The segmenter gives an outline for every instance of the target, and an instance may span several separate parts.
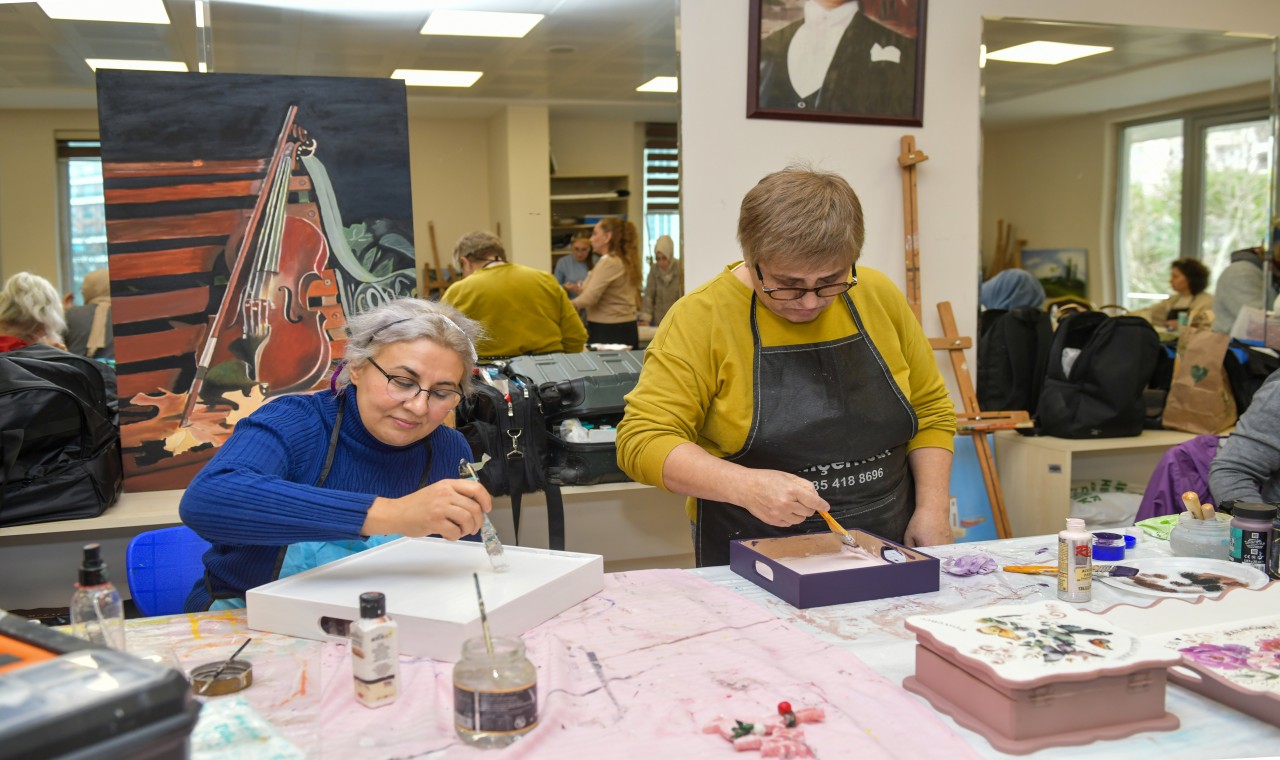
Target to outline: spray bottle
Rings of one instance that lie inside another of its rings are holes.
[[[80,638],[121,651],[126,651],[123,605],[120,594],[108,578],[105,562],[101,559],[101,546],[95,543],[83,546],[83,558],[76,590],[69,605],[73,634]]]
[[[1058,534],[1058,598],[1064,601],[1078,603],[1088,602],[1091,597],[1092,559],[1092,534],[1086,530],[1083,518],[1066,518],[1066,529]]]

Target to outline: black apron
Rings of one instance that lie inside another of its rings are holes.
[[[752,294],[751,324],[754,346],[754,396],[752,424],[743,448],[725,459],[748,468],[781,470],[812,480],[820,496],[830,504],[830,514],[845,528],[859,528],[900,543],[914,510],[914,484],[907,463],[907,442],[917,433],[918,417],[866,332],[849,295],[842,296],[859,333],[833,341],[762,348],[757,319],[757,298]],[[730,541],[828,531],[826,524],[817,513],[792,527],[775,527],[762,522],[743,507],[702,499],[698,500],[694,542],[697,567],[728,564]]]

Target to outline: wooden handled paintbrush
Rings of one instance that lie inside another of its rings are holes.
[[[823,518],[834,533],[838,535],[842,543],[851,548],[856,549],[860,548],[857,543],[843,526],[840,525],[828,512],[819,510],[818,513]]]

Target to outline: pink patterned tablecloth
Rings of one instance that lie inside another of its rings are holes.
[[[509,758],[735,757],[733,745],[700,729],[715,718],[760,719],[773,714],[778,701],[825,708],[826,722],[804,726],[809,744],[821,758],[976,757],[974,750],[925,704],[869,668],[850,651],[811,636],[731,591],[680,570],[652,570],[606,575],[603,591],[527,633],[524,638],[539,678],[540,726],[516,744],[491,756]],[[354,701],[348,646],[343,642],[316,642],[247,630],[242,612],[223,612],[129,621],[130,650],[155,655],[183,668],[226,657],[249,634],[255,641],[242,657],[253,662],[256,683],[242,694],[293,743],[313,758],[455,757],[479,752],[457,741],[452,724],[452,665],[423,658],[402,658],[402,696],[395,704],[373,711]]]

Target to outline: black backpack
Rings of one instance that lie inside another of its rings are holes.
[[[467,439],[477,462],[485,453],[491,458],[478,473],[479,480],[493,496],[510,496],[514,528],[519,539],[521,498],[524,493],[546,491],[547,500],[549,549],[564,550],[565,532],[563,502],[559,484],[546,477],[550,456],[546,421],[537,389],[528,378],[513,374],[507,378],[510,392],[507,396],[478,377],[473,384],[474,393],[460,404],[456,412],[457,428]]]
[[[123,480],[119,430],[114,407],[114,388],[108,387],[110,368],[95,361],[40,344],[0,354],[0,527],[98,516],[120,496]]]
[[[1082,312],[1068,316],[1059,322],[1050,351],[1048,370],[1038,407],[1039,432],[1061,438],[1099,438],[1137,436],[1141,434],[1145,415],[1143,396],[1156,368],[1160,344],[1154,328],[1143,318],[1130,316],[1111,317],[1101,312]],[[1080,350],[1068,374],[1064,369],[1063,351],[1072,348]]]
[[[979,319],[977,386],[976,391],[980,408],[986,410],[1026,410],[1031,416],[1035,415],[1047,367],[1053,332],[1049,315],[1041,309],[1030,307],[1020,307],[1010,310],[989,310],[981,313]]]

